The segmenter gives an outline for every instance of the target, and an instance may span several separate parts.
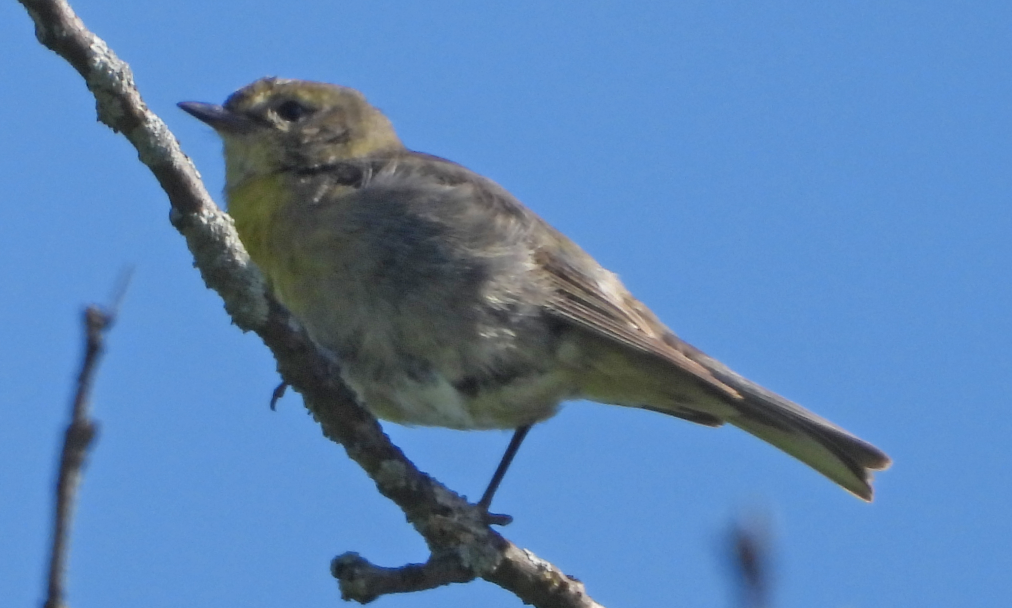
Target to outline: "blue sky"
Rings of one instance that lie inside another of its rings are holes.
[[[1010,595],[1012,390],[1012,209],[1012,6],[1001,2],[685,3],[517,2],[499,8],[464,2],[80,3],[74,8],[131,65],[145,99],[178,136],[214,194],[223,186],[220,146],[212,131],[174,107],[181,99],[220,102],[233,90],[265,74],[323,80],[354,86],[391,117],[407,146],[456,160],[498,181],[611,269],[681,336],[743,373],[885,448],[897,464],[878,476],[876,503],[864,505],[807,468],[739,431],[706,429],[646,412],[576,402],[532,432],[497,497],[496,507],[517,518],[504,534],[584,581],[593,597],[608,606],[729,606],[733,600],[724,555],[727,528],[741,514],[767,513],[775,537],[777,606],[1001,606]],[[0,275],[0,417],[0,586],[9,606],[33,605],[41,596],[54,460],[81,345],[80,308],[105,299],[125,265],[136,270],[93,397],[102,430],[82,490],[71,557],[70,600],[73,606],[330,606],[340,601],[327,567],[330,557],[352,549],[385,566],[425,559],[423,542],[338,447],[326,442],[294,394],[272,413],[266,405],[277,380],[271,355],[257,338],[232,327],[217,296],[204,288],[181,238],[168,224],[168,201],[125,140],[94,121],[94,102],[76,72],[37,43],[23,7],[0,2]],[[386,427],[420,468],[476,499],[508,440],[507,433]],[[521,605],[501,589],[481,582],[377,601],[378,606]]]

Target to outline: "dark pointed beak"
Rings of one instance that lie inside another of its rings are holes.
[[[239,133],[248,131],[253,125],[253,121],[246,117],[232,112],[220,105],[198,102],[181,102],[176,104],[183,110],[220,132]]]

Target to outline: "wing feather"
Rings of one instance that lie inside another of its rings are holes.
[[[593,262],[592,271],[599,275],[596,279],[582,269],[549,251],[540,250],[537,261],[540,267],[546,271],[553,289],[546,306],[549,314],[610,340],[647,355],[666,361],[725,398],[740,399],[740,395],[687,355],[695,349],[679,339],[623,288],[616,278]],[[562,251],[578,259],[587,255],[566,240]]]

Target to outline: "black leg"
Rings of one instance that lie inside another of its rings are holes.
[[[283,397],[289,385],[285,382],[280,383],[272,393],[272,397],[270,403],[270,408],[272,411],[276,410],[276,405],[279,400]]]
[[[477,504],[481,507],[488,511],[495,493],[500,485],[505,474],[520,446],[530,429],[532,425],[524,425],[516,429],[512,438],[490,482],[481,499]]]

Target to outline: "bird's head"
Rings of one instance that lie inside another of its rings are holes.
[[[268,175],[285,170],[309,172],[345,160],[403,148],[389,120],[354,89],[325,83],[264,77],[236,91],[221,105],[197,102],[183,102],[179,104],[182,109],[214,128],[223,140],[228,188],[237,186],[247,179]]]

